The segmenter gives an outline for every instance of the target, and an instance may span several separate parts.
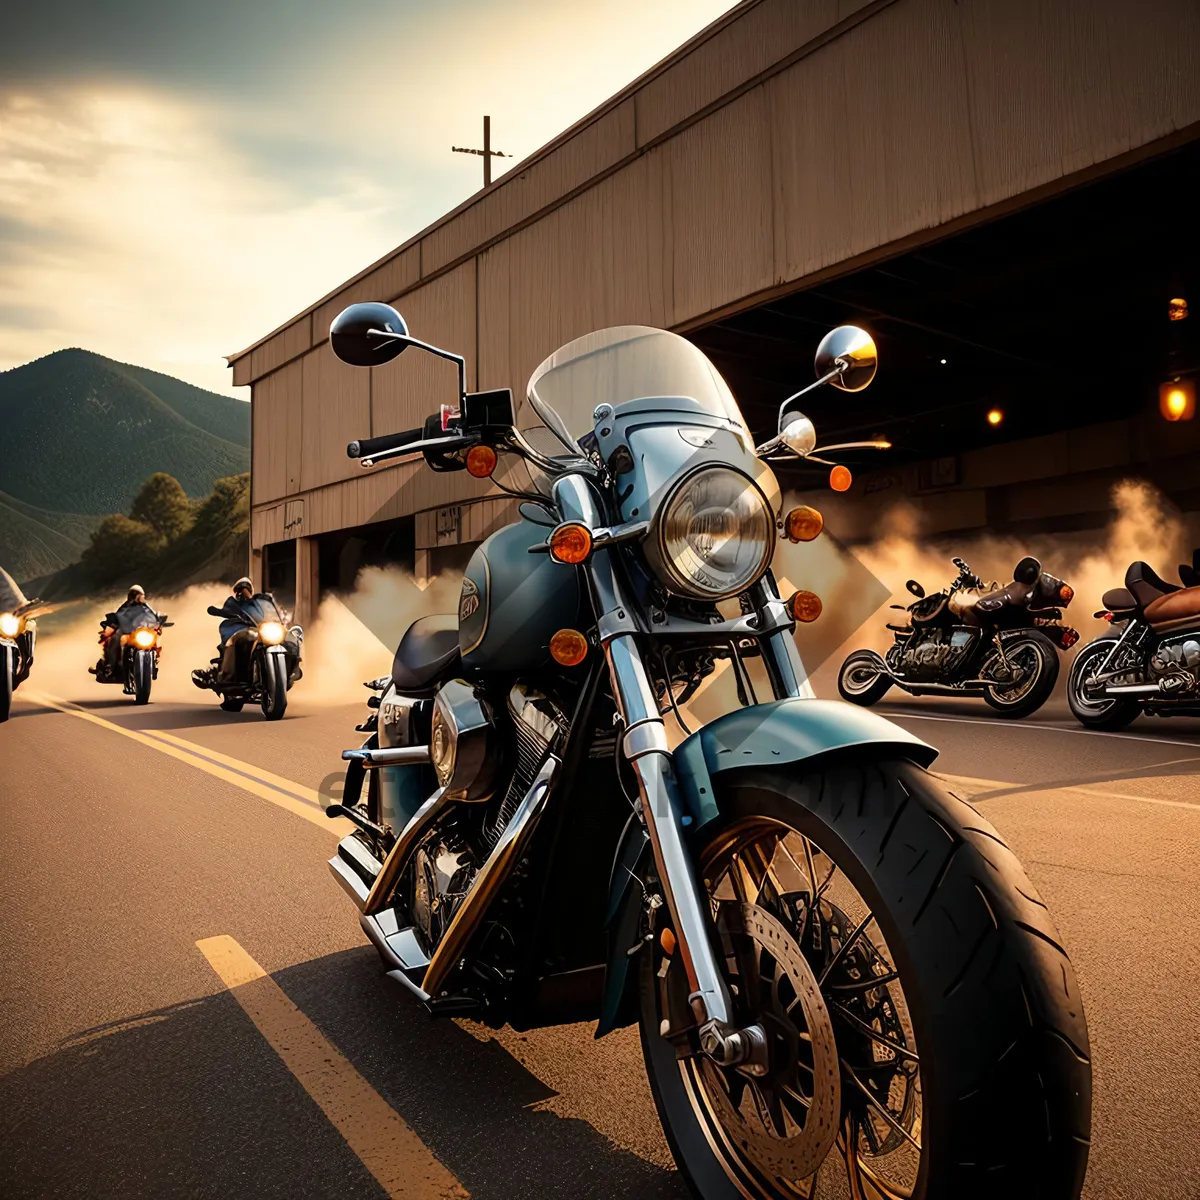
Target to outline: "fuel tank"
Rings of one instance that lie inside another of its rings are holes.
[[[554,633],[563,628],[585,629],[592,621],[581,616],[582,591],[579,568],[554,562],[547,553],[529,553],[531,547],[545,542],[549,529],[523,520],[495,532],[474,551],[465,572],[459,606],[459,646],[465,668],[498,673],[535,671],[550,663],[549,644]]]

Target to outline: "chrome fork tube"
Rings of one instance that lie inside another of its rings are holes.
[[[779,629],[759,640],[764,664],[776,698],[814,698],[815,694],[790,629]],[[769,574],[752,586],[750,596],[759,617],[760,623],[781,613],[785,607]]]
[[[614,699],[625,726],[623,748],[637,779],[642,817],[649,837],[664,898],[672,920],[689,985],[689,999],[704,1038],[705,1028],[721,1037],[730,1024],[729,997],[711,941],[706,906],[683,835],[682,808],[662,716],[636,641],[638,626],[613,566],[610,549],[595,551],[587,566],[600,639],[607,659]],[[606,524],[597,499],[583,477],[569,474],[554,482],[554,496],[564,521],[578,521],[594,529]]]

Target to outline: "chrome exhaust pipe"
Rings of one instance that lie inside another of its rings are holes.
[[[365,769],[430,763],[431,759],[429,746],[404,746],[400,747],[373,749],[354,749],[344,750],[341,756],[344,761],[356,761],[361,763]]]
[[[1137,685],[1116,685],[1106,687],[1103,694],[1107,696],[1122,695],[1156,695],[1163,694],[1161,686],[1157,684],[1141,684]]]

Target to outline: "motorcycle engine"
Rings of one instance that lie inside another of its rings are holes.
[[[424,936],[429,950],[437,945],[469,891],[477,870],[473,857],[463,844],[436,835],[417,849],[411,907],[412,919]]]
[[[1164,693],[1189,694],[1200,690],[1200,644],[1193,637],[1179,642],[1160,645],[1149,660],[1150,677],[1157,682]]]
[[[900,670],[907,678],[917,680],[932,680],[941,679],[956,673],[970,650],[974,640],[973,631],[959,629],[945,630],[936,629],[928,632],[908,644],[900,658]]]

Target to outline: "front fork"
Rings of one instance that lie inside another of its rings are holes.
[[[689,1002],[698,1025],[702,1051],[728,1066],[754,1056],[763,1043],[760,1029],[741,1030],[733,1023],[730,999],[711,936],[707,903],[684,838],[681,801],[663,718],[637,643],[638,626],[608,550],[598,550],[587,562],[599,637],[608,664],[614,701],[624,724],[623,751],[635,775],[639,792],[640,808],[689,986]],[[798,651],[787,629],[779,629],[760,639],[764,662],[777,698],[813,696]],[[606,524],[599,503],[589,484],[579,475],[566,475],[555,481],[554,493],[563,521],[575,521],[594,529]],[[750,591],[761,622],[778,616],[782,604],[772,584],[763,579]]]

